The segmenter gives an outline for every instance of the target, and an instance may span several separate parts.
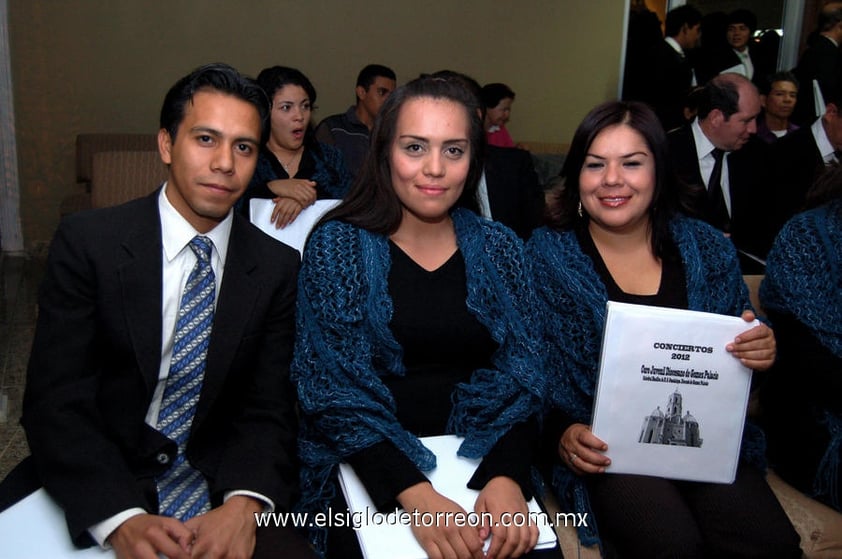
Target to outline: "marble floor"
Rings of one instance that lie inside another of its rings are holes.
[[[37,289],[44,271],[44,259],[43,255],[27,256],[9,256],[3,253],[0,257],[0,408],[6,396],[6,406],[0,410],[0,479],[4,478],[11,469],[29,453],[24,433],[19,424],[27,363],[35,326]]]

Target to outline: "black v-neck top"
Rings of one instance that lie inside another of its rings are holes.
[[[592,261],[596,271],[606,288],[609,300],[618,302],[684,309],[688,308],[685,270],[677,247],[670,238],[665,242],[660,284],[657,293],[652,295],[642,295],[626,293],[616,284],[586,227],[578,227],[575,232],[578,242],[582,250]]]
[[[391,267],[388,278],[389,294],[393,304],[393,315],[389,327],[404,351],[405,376],[384,376],[383,381],[395,398],[397,419],[405,429],[420,437],[445,434],[457,383],[470,382],[473,370],[492,367],[492,357],[498,346],[489,332],[467,308],[467,282],[465,261],[459,249],[438,269],[429,271],[421,267],[390,240]],[[410,460],[389,441],[382,441],[348,457],[347,461],[352,465],[378,509],[388,510],[396,505],[395,498],[401,491],[427,479]],[[486,455],[467,486],[480,490],[493,476],[508,476],[519,484],[527,499],[531,497],[530,467],[538,435],[538,423],[534,418],[513,426]]]
[[[427,271],[415,262],[394,243],[390,242],[391,267],[389,275],[389,293],[393,303],[393,315],[390,324],[391,331],[404,351],[403,361],[407,373],[402,377],[390,376],[383,379],[396,399],[398,419],[405,428],[419,436],[439,435],[444,433],[452,405],[451,398],[457,383],[469,381],[474,369],[490,367],[492,354],[497,347],[488,330],[468,311],[465,263],[461,251],[456,250],[450,258],[436,270]]]

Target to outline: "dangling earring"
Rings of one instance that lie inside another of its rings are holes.
[[[580,200],[578,204],[578,208],[577,212],[579,217],[581,218],[583,217],[583,213],[582,204]]]

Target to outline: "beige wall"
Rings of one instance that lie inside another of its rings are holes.
[[[298,67],[313,81],[319,95],[315,120],[344,109],[352,103],[355,75],[365,63],[378,62],[395,68],[401,83],[421,72],[448,68],[469,73],[482,83],[503,80],[518,93],[510,128],[514,139],[566,143],[581,118],[592,105],[617,95],[624,0],[430,0],[421,3],[402,0],[257,0],[243,1],[182,0],[160,1],[98,0],[9,0],[9,20],[21,185],[21,214],[27,248],[50,238],[56,226],[61,199],[74,192],[74,140],[79,132],[155,132],[160,103],[168,86],[195,66],[212,61],[225,61],[254,76],[264,66],[283,64]]]

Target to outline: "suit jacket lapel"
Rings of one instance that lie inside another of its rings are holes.
[[[501,197],[505,194],[500,191],[497,179],[499,175],[499,169],[492,157],[487,157],[485,164],[485,179],[487,196],[492,219],[499,220],[502,213]]]
[[[703,188],[707,187],[705,181],[703,181],[693,133],[691,126],[688,124],[671,133],[675,135],[675,141],[670,142],[671,154],[676,164],[675,167],[682,180],[691,185],[698,185]]]
[[[137,221],[128,231],[122,245],[124,252],[118,266],[118,270],[125,309],[126,321],[135,352],[138,365],[148,390],[147,396],[151,397],[158,379],[161,357],[162,263],[162,248],[160,218],[157,211],[157,192],[148,197],[149,204],[138,215]]]
[[[210,409],[209,402],[213,402],[224,384],[231,368],[232,362],[253,311],[254,303],[259,293],[260,286],[251,275],[259,263],[244,234],[247,224],[235,213],[231,232],[223,277],[215,313],[203,387],[193,426],[200,424]]]

